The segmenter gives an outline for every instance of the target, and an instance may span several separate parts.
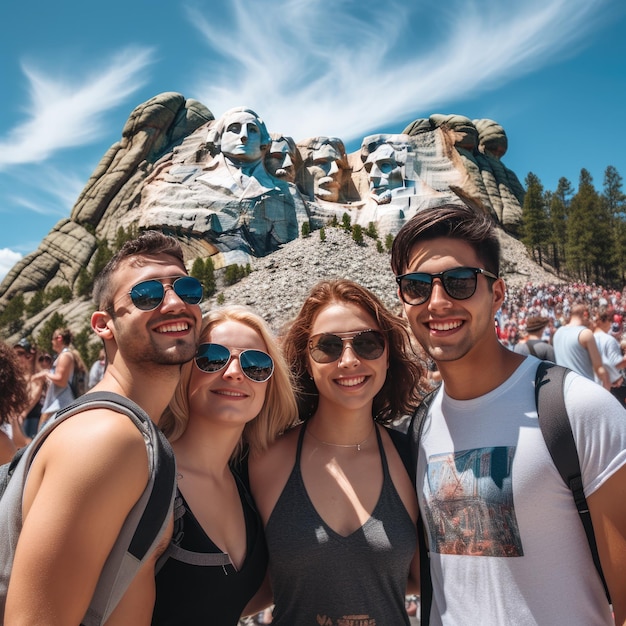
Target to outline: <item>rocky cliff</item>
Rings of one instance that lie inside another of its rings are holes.
[[[232,129],[222,117],[218,121],[204,105],[175,93],[162,93],[134,109],[122,131],[122,138],[107,151],[74,205],[70,217],[59,222],[35,251],[17,263],[0,285],[0,312],[15,295],[23,294],[27,302],[37,291],[57,286],[69,287],[76,294],[80,270],[93,268],[99,241],[113,244],[119,227],[159,228],[180,238],[189,264],[197,257],[213,256],[217,267],[247,261],[256,272],[227,292],[227,300],[248,301],[257,289],[261,294],[251,304],[273,302],[269,295],[276,291],[280,300],[266,311],[278,323],[285,321],[279,311],[289,310],[303,294],[294,290],[310,286],[314,277],[343,275],[367,282],[382,280],[378,294],[389,292],[395,303],[395,289],[388,273],[388,258],[369,248],[333,238],[321,243],[315,232],[307,239],[298,239],[302,225],[307,222],[315,229],[334,216],[349,215],[353,223],[376,223],[381,234],[396,231],[416,209],[461,197],[472,206],[493,216],[506,232],[515,233],[520,221],[524,190],[515,175],[500,161],[508,146],[504,129],[492,120],[470,120],[461,116],[434,115],[411,123],[401,134],[365,137],[361,150],[347,155],[339,138],[318,138],[296,141],[273,133],[271,143],[261,118],[248,109],[234,109],[236,115],[248,115],[267,135],[262,166],[234,168],[220,151],[219,134]],[[57,310],[76,325],[83,325],[88,316],[86,298],[77,298],[64,308],[58,301],[26,323],[21,334],[35,333],[46,315]],[[381,164],[392,160],[397,176],[382,174]]]

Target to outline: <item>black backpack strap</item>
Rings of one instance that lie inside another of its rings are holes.
[[[420,557],[420,624],[429,625],[432,602],[432,581],[430,571],[430,561],[429,552],[422,515],[420,512],[417,525],[418,531],[418,541]],[[415,488],[416,486],[416,475],[420,441],[425,421],[431,404],[438,389],[435,389],[424,397],[412,416],[408,430],[410,454],[410,469],[409,474]]]
[[[553,461],[559,473],[571,491],[589,544],[594,564],[604,586],[607,597],[610,601],[608,589],[601,567],[592,522],[584,492],[578,455],[564,400],[564,380],[570,370],[546,361],[541,361],[537,369],[535,383],[535,396],[540,428]]]

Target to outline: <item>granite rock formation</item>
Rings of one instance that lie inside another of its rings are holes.
[[[508,146],[503,127],[490,120],[472,120],[458,115],[435,115],[413,122],[401,134],[364,137],[362,148],[347,155],[341,139],[318,137],[295,141],[265,129],[262,119],[249,109],[236,109],[234,119],[216,118],[203,104],[176,93],[163,93],[142,104],[132,112],[122,132],[122,138],[107,151],[81,193],[68,218],[60,221],[44,239],[37,250],[17,263],[0,285],[0,312],[17,293],[28,299],[38,290],[57,285],[69,286],[74,292],[81,268],[92,269],[98,241],[113,242],[120,227],[158,228],[178,237],[190,263],[197,257],[213,256],[217,268],[233,263],[243,263],[269,255],[297,237],[306,221],[316,228],[332,217],[349,214],[353,222],[367,226],[370,221],[376,223],[380,234],[395,233],[412,213],[423,207],[462,198],[478,210],[490,213],[507,232],[515,233],[520,221],[524,190],[513,172],[500,161]],[[249,133],[260,132],[258,149],[252,159],[240,161],[236,151],[250,141]],[[225,133],[240,137],[232,155],[221,148],[220,137]],[[389,180],[381,172],[387,165],[386,158],[399,169]]]

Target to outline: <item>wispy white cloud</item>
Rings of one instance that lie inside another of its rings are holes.
[[[85,185],[85,177],[74,171],[61,170],[56,167],[44,164],[37,168],[36,185],[32,180],[32,172],[20,168],[19,184],[15,185],[16,189],[23,190],[27,193],[18,194],[14,193],[7,194],[6,199],[13,206],[41,215],[56,215],[60,217],[67,217]]]
[[[6,275],[10,270],[23,256],[18,252],[16,252],[7,248],[2,248],[0,251],[0,281],[3,280]]]
[[[338,135],[347,141],[359,138],[372,129],[433,112],[437,107],[496,87],[571,54],[584,45],[587,36],[606,16],[611,0],[527,0],[508,4],[497,0],[457,0],[449,3],[360,0],[337,0],[331,4],[321,0],[289,0],[278,4],[272,0],[228,0],[220,10],[207,15],[195,9],[188,9],[190,20],[206,40],[210,55],[194,88],[194,95],[217,115],[236,105],[252,106],[265,120],[270,130],[288,133],[298,140],[313,135]]]
[[[81,79],[48,75],[30,63],[22,63],[22,69],[28,80],[30,101],[27,107],[27,119],[10,131],[6,137],[0,139],[0,170],[10,165],[43,162],[60,149],[84,145],[102,137],[107,132],[104,123],[104,114],[122,103],[145,83],[145,68],[153,61],[153,49],[144,47],[129,47],[112,56],[103,66],[91,68],[88,74]]]

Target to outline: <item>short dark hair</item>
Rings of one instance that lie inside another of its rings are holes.
[[[499,276],[500,262],[500,243],[493,219],[487,214],[473,209],[464,204],[447,204],[420,210],[400,229],[393,242],[391,258],[391,266],[395,275],[405,274],[409,264],[411,251],[416,243],[442,237],[447,237],[462,240],[472,246],[485,269]]]
[[[319,393],[307,370],[309,354],[308,345],[314,320],[323,308],[333,303],[351,304],[360,308],[376,320],[387,341],[389,357],[389,367],[384,385],[375,397],[373,404],[373,418],[380,423],[387,423],[411,412],[419,402],[422,395],[420,381],[423,374],[421,363],[413,351],[405,320],[390,312],[374,294],[360,285],[348,280],[340,279],[320,282],[312,288],[296,318],[292,322],[283,342],[284,353],[296,382],[299,417],[303,420],[309,419],[315,412],[318,405]]]
[[[122,262],[132,257],[162,254],[169,255],[177,261],[184,267],[183,251],[177,239],[154,230],[144,232],[134,239],[127,241],[109,261],[95,279],[93,291],[93,299],[98,309],[104,311],[109,309],[113,304],[113,296],[115,289],[110,280],[113,273],[118,269]]]

